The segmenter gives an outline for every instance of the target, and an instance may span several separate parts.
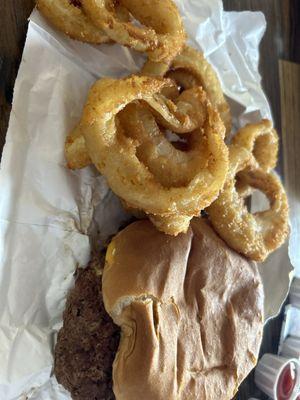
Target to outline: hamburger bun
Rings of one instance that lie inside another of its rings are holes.
[[[117,400],[200,400],[232,399],[242,381],[256,364],[263,331],[263,289],[257,266],[232,250],[221,240],[204,219],[194,219],[187,233],[172,237],[159,232],[148,220],[135,222],[115,236],[108,248],[102,283],[103,296],[105,308],[115,323],[121,327],[121,339],[113,367],[113,389]]]

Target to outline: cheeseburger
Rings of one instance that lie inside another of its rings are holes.
[[[59,334],[55,354],[55,373],[58,381],[70,391],[74,399],[83,400],[91,399],[144,400],[201,400],[232,399],[242,381],[256,364],[263,331],[263,288],[257,266],[232,250],[215,233],[206,220],[197,218],[193,220],[187,233],[173,237],[161,233],[147,220],[134,222],[114,237],[107,250],[104,269],[94,262],[84,270],[79,271],[75,286],[69,295],[64,316],[64,324]]]

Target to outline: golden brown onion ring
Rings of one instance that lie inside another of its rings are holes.
[[[277,132],[273,129],[271,121],[265,119],[255,124],[248,124],[244,127],[239,130],[237,134],[233,137],[232,142],[233,144],[237,144],[246,148],[252,153],[260,167],[262,169],[268,172],[276,167],[278,155],[278,137]]]
[[[236,145],[231,145],[229,150],[230,166],[227,180],[222,191],[217,200],[208,207],[209,217],[215,229],[226,242],[230,246],[240,253],[251,259],[258,261],[264,261],[268,255],[282,244],[285,240],[289,232],[288,223],[288,204],[286,195],[281,183],[277,177],[270,173],[260,168],[252,155],[246,148]],[[240,196],[235,187],[237,173],[243,184],[250,186],[263,192],[267,197],[270,203],[270,209],[252,214],[246,208],[243,197]]]
[[[193,95],[189,95],[188,91],[182,93],[174,102],[159,94],[155,94],[147,100],[152,112],[155,116],[157,121],[164,127],[178,133],[184,133],[194,131],[199,125],[199,118],[203,120],[200,113],[204,111],[200,99],[193,102]],[[81,134],[80,127],[77,127],[68,135],[65,146],[65,151],[68,167],[72,169],[82,168],[90,164],[91,161],[85,148],[85,141]],[[133,106],[127,114],[127,106],[122,114],[124,115],[123,122],[127,121],[127,125],[131,122],[130,131],[136,131],[136,126],[141,127],[142,122],[141,115],[135,114]],[[170,93],[169,90],[174,90],[174,85],[171,84],[163,88],[162,92]],[[197,89],[194,93],[199,95],[201,93],[202,98],[206,100],[206,96],[202,91]],[[152,116],[152,121],[157,129],[159,130],[154,119]],[[148,112],[144,109],[143,113],[144,115]],[[159,131],[159,137],[162,136]]]
[[[161,224],[157,227],[171,234],[177,234],[187,228],[186,220],[198,215],[201,209],[209,205],[217,196],[224,183],[228,167],[228,159],[227,148],[223,140],[224,126],[217,112],[216,112],[207,101],[205,121],[202,128],[198,130],[203,149],[199,156],[203,157],[191,180],[183,186],[177,187],[165,187],[153,173],[139,159],[137,155],[138,141],[129,137],[129,131],[125,134],[124,129],[117,116],[127,105],[137,100],[142,100],[153,107],[153,100],[162,88],[170,84],[168,80],[134,76],[130,78],[120,80],[104,79],[99,81],[92,87],[85,107],[80,125],[85,138],[88,153],[97,169],[105,176],[111,189],[124,200],[129,207],[140,209],[156,217],[165,218],[169,222],[165,225]],[[169,220],[186,217],[184,226],[179,227],[179,223],[172,225]],[[176,231],[166,231],[176,225]],[[201,88],[193,89],[201,92]]]
[[[84,10],[96,26],[103,30],[114,41],[132,48],[138,51],[147,52],[149,59],[156,61],[169,63],[180,51],[185,41],[186,36],[180,14],[176,6],[172,0],[120,0],[120,2],[130,13],[135,18],[144,26],[138,26],[131,22],[124,22],[116,15],[114,2],[110,0],[81,0]]]
[[[58,29],[74,39],[84,42],[97,44],[110,42],[111,40],[108,35],[102,30],[92,23],[82,10],[79,0],[74,1],[68,0],[37,0],[37,7],[46,19]]]
[[[226,136],[231,132],[231,115],[229,105],[224,97],[221,85],[217,75],[202,53],[188,46],[185,46],[182,51],[172,62],[169,68],[167,64],[155,63],[151,61],[146,62],[142,70],[142,74],[153,76],[164,76],[174,79],[179,86],[185,89],[197,86],[202,86],[206,92],[211,103],[219,112],[226,129]]]
[[[249,150],[253,155],[260,168],[268,172],[273,169],[274,169],[277,163],[278,153],[278,137],[277,132],[273,129],[271,121],[266,119],[254,124],[249,124],[239,130],[232,140],[232,144],[237,144],[242,146]],[[245,198],[249,196],[253,193],[253,189],[249,186],[237,176],[236,188],[240,196]]]

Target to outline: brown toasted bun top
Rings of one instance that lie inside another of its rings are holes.
[[[103,292],[105,308],[116,324],[122,327],[121,339],[113,370],[114,390],[117,400],[156,400],[231,399],[237,390],[238,386],[256,363],[263,329],[263,290],[256,264],[247,260],[227,247],[204,220],[194,219],[188,232],[174,237],[158,232],[148,220],[133,223],[117,235],[108,248],[103,279]]]

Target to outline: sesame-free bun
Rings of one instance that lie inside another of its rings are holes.
[[[148,221],[144,220],[133,223],[116,235],[108,248],[103,278],[103,297],[106,310],[122,330],[120,345],[113,367],[113,389],[117,400],[223,400],[232,399],[242,381],[256,364],[263,330],[263,290],[256,264],[247,260],[229,248],[216,234],[204,219],[194,219],[188,232],[174,237],[161,233]]]

